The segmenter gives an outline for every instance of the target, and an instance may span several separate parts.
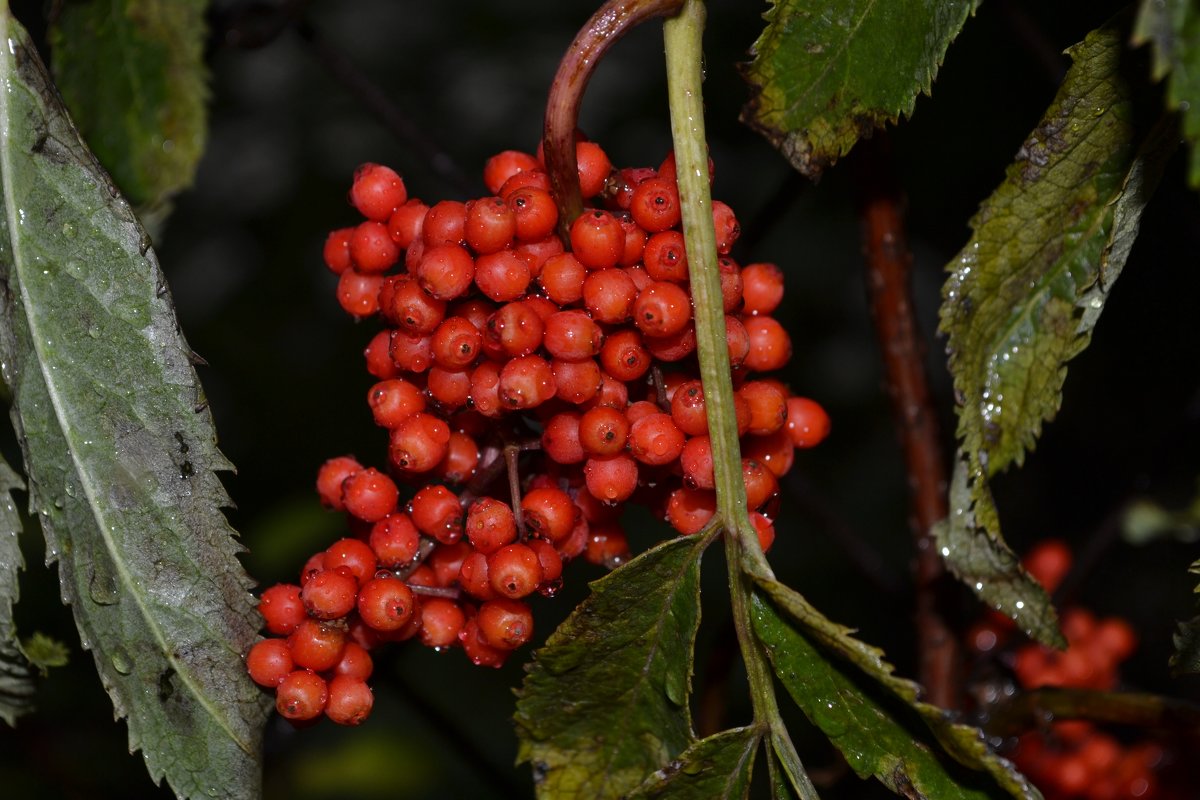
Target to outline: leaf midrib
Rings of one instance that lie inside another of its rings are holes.
[[[15,47],[23,49],[24,45],[10,37],[11,11],[0,7],[0,30],[9,52],[0,56],[0,162],[3,174],[0,178],[8,224],[13,266],[17,274],[25,321],[29,327],[31,344],[37,355],[37,363],[59,426],[69,443],[71,430],[63,401],[47,365],[42,341],[25,283],[21,278],[25,268],[18,242],[19,221],[16,217],[11,154],[13,149],[9,133],[11,116],[9,100],[12,90],[12,61]],[[241,739],[199,688],[188,669],[174,656],[164,633],[136,588],[124,560],[120,558],[106,522],[106,518],[96,503],[97,492],[74,447],[67,447],[67,454],[80,481],[97,527],[127,594],[131,596],[159,648],[160,652],[198,703],[226,734],[245,752],[253,754],[253,746]],[[126,716],[132,716],[132,709],[126,709]]]

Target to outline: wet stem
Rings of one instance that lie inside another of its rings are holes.
[[[748,678],[756,725],[789,748],[791,743],[777,707],[771,670],[762,647],[754,635],[750,617],[750,601],[754,577],[773,578],[747,513],[726,336],[708,173],[708,157],[703,118],[701,41],[706,12],[702,0],[686,0],[679,14],[665,21],[664,31],[671,126],[694,310],[698,356],[705,397],[714,466],[718,517],[726,532],[725,543],[734,623]]]

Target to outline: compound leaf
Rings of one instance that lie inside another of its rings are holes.
[[[991,797],[999,789],[1016,798],[1041,798],[1040,794],[1008,761],[992,753],[979,729],[956,722],[945,710],[919,700],[920,686],[893,674],[881,651],[854,638],[850,630],[829,620],[792,589],[771,579],[756,579],[766,597],[755,594],[753,612],[755,627],[779,678],[809,719],[826,734],[861,777],[874,776],[895,791],[910,797]],[[933,755],[939,749],[949,758]],[[780,615],[781,611],[800,628]]]
[[[1152,74],[1155,80],[1167,79],[1166,102],[1169,108],[1181,112],[1183,135],[1191,145],[1189,181],[1193,188],[1200,188],[1200,153],[1196,152],[1200,139],[1200,7],[1192,0],[1143,0],[1134,26],[1133,42],[1140,45],[1149,42],[1153,45]]]
[[[949,520],[936,531],[949,568],[989,604],[1011,615],[1026,632],[1048,645],[1064,646],[1050,602],[1041,587],[1025,573],[1003,540],[988,480],[1012,464],[1020,465],[1040,434],[1042,425],[1057,414],[1068,361],[1083,351],[1135,239],[1142,210],[1156,184],[1173,145],[1161,124],[1139,152],[1135,149],[1130,90],[1120,73],[1124,36],[1116,24],[1096,30],[1069,51],[1074,62],[1048,111],[1022,146],[1005,179],[971,221],[974,236],[949,266],[940,315],[957,397],[959,450],[951,492]]]
[[[635,791],[629,795],[630,800],[732,800],[747,797],[756,752],[761,740],[760,732],[753,725],[724,731],[696,742],[662,769],[654,773]]]
[[[208,73],[203,53],[207,32],[205,17],[208,0],[176,0],[166,3],[155,0],[92,0],[62,4],[50,32],[55,82],[80,132],[120,189],[142,214],[161,211],[167,200],[192,183],[206,141],[208,86]]]
[[[930,92],[932,82],[950,43],[979,4],[979,0],[829,0],[820,2],[774,0],[764,17],[769,24],[751,49],[753,60],[744,71],[753,96],[742,112],[742,119],[769,139],[801,173],[814,178],[850,150],[860,137],[913,111],[917,95]]]
[[[692,650],[699,621],[699,562],[709,538],[688,537],[671,540],[650,550],[592,584],[591,593],[537,652],[519,693],[515,719],[520,742],[519,761],[532,763],[539,798],[619,798],[638,787],[649,774],[665,766],[693,742],[688,702],[692,670]]]
[[[7,291],[0,298],[0,363],[13,397],[12,418],[25,463],[31,509],[41,522],[50,558],[58,560],[63,599],[71,604],[84,648],[90,648],[117,715],[127,719],[131,749],[141,749],[152,779],[166,778],[179,797],[258,797],[260,778],[260,739],[268,702],[246,675],[241,657],[255,637],[259,621],[235,540],[221,509],[230,502],[214,470],[230,469],[217,449],[211,418],[171,305],[169,293],[143,228],[72,126],[27,34],[3,7],[0,28],[6,44],[0,56],[0,273]]]
[[[14,504],[11,491],[24,488],[21,479],[4,460],[0,457],[0,716],[10,726],[14,725],[17,717],[31,709],[34,688],[28,662],[21,650],[13,617],[13,606],[19,598],[18,572],[24,566],[18,538],[22,527],[20,517]]]

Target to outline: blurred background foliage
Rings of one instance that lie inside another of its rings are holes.
[[[343,519],[320,509],[312,486],[317,466],[327,457],[351,452],[368,464],[384,464],[386,439],[371,423],[361,351],[375,328],[354,323],[338,307],[320,253],[327,232],[355,220],[345,198],[354,167],[369,160],[403,172],[410,192],[428,202],[482,195],[482,162],[503,148],[534,149],[540,133],[544,98],[559,57],[596,3],[560,0],[417,2],[394,0],[292,3],[213,1],[208,14],[209,132],[194,186],[178,196],[155,241],[187,338],[209,365],[200,369],[225,452],[238,468],[227,480],[249,571],[264,585],[293,578],[308,555],[342,533]],[[760,31],[766,4],[713,0],[706,39],[707,122],[716,170],[715,195],[737,210],[745,231],[735,257],[779,262],[787,274],[787,301],[779,315],[792,334],[796,354],[784,378],[797,390],[827,405],[835,432],[820,448],[798,454],[798,468],[788,477],[772,563],[778,574],[834,619],[857,627],[909,676],[913,673],[906,483],[867,309],[854,196],[856,153],[814,185],[798,177],[768,143],[737,121],[747,93],[736,68]],[[1181,152],[1144,215],[1141,235],[1088,351],[1071,364],[1061,411],[1023,467],[995,484],[1006,535],[1017,553],[1044,536],[1064,537],[1083,555],[1063,598],[1132,620],[1143,644],[1124,672],[1130,687],[1198,698],[1197,681],[1170,679],[1167,667],[1175,621],[1195,614],[1188,564],[1196,558],[1195,514],[1129,542],[1123,522],[1126,507],[1178,510],[1195,502],[1200,474],[1200,339],[1195,322],[1200,285],[1200,201],[1184,187]],[[940,406],[947,457],[952,453],[952,398],[941,344],[934,335],[943,267],[968,238],[967,219],[992,189],[1053,96],[1067,62],[1062,52],[1119,8],[1120,3],[1064,4],[987,1],[950,49],[930,97],[919,98],[913,118],[888,129],[895,168],[907,196],[917,310],[929,343],[928,364]],[[521,681],[520,657],[500,671],[473,668],[463,657],[415,647],[394,648],[376,662],[376,712],[362,729],[268,727],[266,793],[269,798],[529,797],[529,769],[513,767],[512,689]],[[23,535],[27,562],[17,617],[24,634],[40,629],[71,643],[71,662],[42,680],[37,713],[0,732],[0,782],[6,797],[122,798],[171,796],[151,785],[91,668],[34,530]],[[617,45],[598,72],[584,102],[581,126],[621,166],[657,165],[670,148],[660,26],[650,23]],[[738,724],[749,718],[732,654],[720,555],[713,550],[706,566],[705,616],[697,658],[697,725]],[[599,571],[575,567],[559,597],[536,604],[541,639],[563,618]],[[346,69],[374,88],[413,135],[402,136],[354,94]],[[815,773],[839,773],[835,755],[815,735],[802,753]],[[24,2],[13,9],[37,36],[57,3]],[[647,517],[630,520],[632,543],[642,548],[666,534],[665,526]],[[946,600],[964,628],[982,612],[964,591]],[[860,797],[876,790],[850,778],[827,796]]]

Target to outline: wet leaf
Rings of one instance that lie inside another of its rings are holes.
[[[166,778],[179,797],[257,798],[260,780],[260,737],[268,700],[246,677],[241,657],[255,637],[259,622],[246,576],[235,556],[239,549],[221,509],[230,502],[214,471],[230,468],[217,449],[212,422],[153,250],[136,217],[75,132],[24,29],[3,9],[0,21],[7,44],[0,56],[0,178],[4,207],[0,220],[0,275],[7,289],[0,307],[0,363],[13,396],[12,418],[25,462],[31,509],[41,520],[49,557],[58,561],[63,598],[71,604],[84,648],[90,648],[117,715],[127,719],[131,749],[141,748],[152,779]]]
[[[874,775],[890,787],[941,785],[941,780],[960,794],[931,793],[930,798],[961,796],[994,796],[998,789],[1016,798],[1041,798],[1040,793],[1006,760],[989,750],[980,729],[956,722],[946,711],[920,700],[920,686],[893,674],[893,667],[883,659],[883,652],[854,638],[851,630],[829,620],[792,589],[771,579],[756,579],[765,596],[755,595],[755,625],[779,677],[809,718],[829,736],[860,775]],[[938,749],[971,774],[927,752]],[[909,752],[904,743],[910,739],[924,743]],[[988,787],[992,794],[975,795],[981,785]],[[780,611],[800,626],[799,630],[780,616]]]
[[[699,621],[699,562],[709,538],[678,538],[655,547],[591,585],[592,592],[537,652],[519,693],[515,720],[520,741],[519,760],[533,765],[538,796],[558,800],[620,797],[636,788],[651,773],[665,766],[693,742],[688,702],[692,670],[692,650]]]
[[[31,710],[34,687],[28,663],[20,648],[13,616],[13,607],[19,598],[18,572],[24,565],[18,539],[21,529],[21,521],[12,497],[12,491],[24,488],[23,481],[0,456],[0,717],[10,726],[14,725],[18,716]]]
[[[1189,183],[1194,188],[1200,188],[1200,153],[1196,150],[1200,139],[1200,7],[1192,0],[1142,0],[1133,33],[1133,43],[1140,45],[1149,42],[1153,45],[1152,74],[1155,80],[1167,79],[1166,101],[1168,108],[1181,112],[1183,135],[1192,147],[1189,166]]]
[[[904,114],[911,115],[918,94],[928,93],[948,47],[980,0],[827,0],[815,3],[798,0],[773,0],[765,18],[769,24],[751,49],[753,60],[744,71],[753,96],[742,112],[742,119],[769,139],[801,173],[814,178],[848,152],[861,137]]]
[[[191,185],[205,144],[207,123],[208,73],[203,51],[207,33],[205,18],[208,0],[174,0],[168,3],[151,0],[91,0],[62,4],[49,36],[56,84],[79,131],[126,197],[138,208],[140,214],[159,213],[172,196]]]
[[[756,752],[762,738],[757,728],[749,726],[724,731],[694,743],[666,766],[653,774],[635,791],[627,796],[632,800],[659,798],[674,800],[730,800],[747,797]]]
[[[1069,51],[1074,62],[1047,113],[1022,146],[1005,179],[972,220],[973,238],[950,264],[940,315],[958,402],[960,448],[951,492],[949,521],[937,532],[949,568],[990,604],[1011,615],[1028,633],[1046,644],[1064,646],[1046,594],[1021,569],[1003,539],[988,480],[1009,466],[1020,463],[1059,408],[1067,362],[1087,347],[1093,329],[1136,237],[1141,211],[1155,187],[1172,144],[1164,126],[1157,127],[1139,153],[1134,146],[1129,87],[1119,74],[1124,35],[1117,26],[1097,30]]]

